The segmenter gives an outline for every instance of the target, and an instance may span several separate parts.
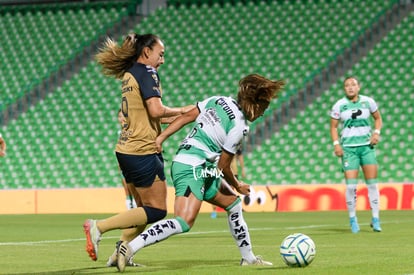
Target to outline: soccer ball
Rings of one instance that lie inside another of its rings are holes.
[[[309,265],[313,260],[315,256],[316,252],[316,248],[314,243],[312,239],[308,236],[304,234],[300,233],[295,233],[286,237],[282,242],[280,246],[280,254],[283,260],[288,266],[295,267],[305,267]]]

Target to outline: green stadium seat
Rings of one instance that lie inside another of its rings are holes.
[[[367,2],[359,6],[347,1],[321,1],[275,1],[244,4],[240,2],[236,4],[169,7],[165,9],[157,9],[133,29],[139,33],[152,32],[159,34],[166,42],[166,64],[160,68],[166,105],[171,106],[194,103],[214,94],[236,95],[238,78],[253,71],[277,78],[285,78],[290,81],[282,98],[288,99],[310,74],[323,66],[335,51],[347,45],[347,41],[357,32],[368,26],[380,11],[386,7],[386,2]],[[9,169],[0,171],[6,176],[0,180],[1,188],[78,188],[102,186],[119,186],[119,174],[113,151],[118,129],[116,118],[120,97],[120,81],[102,76],[98,64],[91,62],[42,101],[16,120],[10,122],[2,132],[10,141],[9,148],[14,157],[1,159]],[[343,178],[338,159],[333,156],[329,134],[329,111],[334,99],[341,95],[342,84],[339,80],[317,100],[264,143],[254,147],[252,152],[245,154],[248,171],[247,181],[254,184],[343,183]],[[30,13],[2,14],[0,18],[0,34],[6,43],[1,45],[0,56],[6,65],[4,70],[11,71],[16,68],[27,73],[27,80],[43,77],[60,62],[66,62],[74,53],[74,49],[88,43],[108,25],[118,21],[124,10],[115,8],[66,9],[36,10]],[[409,103],[414,100],[410,75],[414,74],[412,55],[412,39],[413,16],[410,16],[359,63],[351,71],[363,77],[364,86],[379,102],[387,126],[382,135],[385,141],[378,146],[379,163],[388,163],[389,168],[380,170],[380,180],[403,181],[413,176],[412,172],[398,171],[403,164],[410,163],[410,155],[399,144],[413,143],[412,127],[405,128],[396,120],[394,110],[401,106],[407,110],[407,118],[413,111]],[[167,172],[177,147],[186,134],[184,129],[166,142],[164,146]],[[2,89],[9,98],[17,90],[21,90],[14,75],[9,75],[2,70],[0,74]],[[16,31],[25,35],[32,46],[31,51],[23,51],[22,39],[13,35]],[[37,65],[32,67],[9,61],[29,56]],[[392,56],[397,48],[399,57]],[[277,108],[279,104],[275,103],[270,107]],[[324,26],[334,26],[328,31]],[[335,29],[334,25],[345,26]],[[2,92],[0,101],[5,100]],[[392,97],[384,89],[391,91]]]
[[[113,25],[121,19],[121,15],[126,14],[126,8],[121,6],[119,10],[93,7],[84,9],[73,6],[64,10],[55,10],[51,5],[49,10],[27,7],[27,10],[22,9],[18,12],[12,13],[7,12],[0,15],[0,20],[2,39],[7,45],[2,44],[5,50],[1,52],[1,57],[8,68],[0,68],[0,75],[4,75],[8,79],[12,79],[0,95],[0,101],[13,102],[29,91],[32,87],[22,84],[47,77],[50,71],[54,70],[56,66],[64,63],[71,59],[76,50],[95,39],[100,34],[104,34],[108,26]],[[25,82],[13,81],[13,76],[18,72],[26,77]],[[30,58],[32,63],[24,62]],[[83,6],[88,7],[88,3]]]

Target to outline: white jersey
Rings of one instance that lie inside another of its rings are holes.
[[[357,101],[353,102],[345,97],[337,101],[334,105],[331,112],[331,118],[343,121],[343,128],[341,134],[341,144],[345,147],[350,147],[361,146],[370,144],[371,131],[370,120],[371,114],[377,111],[378,107],[375,101],[370,97],[359,95]]]
[[[212,163],[216,161],[223,150],[235,155],[241,145],[243,137],[248,134],[249,128],[242,112],[239,106],[235,100],[229,97],[214,96],[196,104],[200,113],[196,119],[194,127],[181,144],[174,161],[190,165],[200,165],[207,161]]]

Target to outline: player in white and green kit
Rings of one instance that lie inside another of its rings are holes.
[[[215,96],[198,103],[197,105],[199,113],[194,127],[181,144],[174,159],[172,170],[172,175],[176,191],[176,196],[185,196],[189,188],[199,201],[205,200],[208,201],[214,198],[221,181],[221,172],[217,167],[217,162],[221,154],[222,149],[234,156],[241,145],[242,138],[248,134],[249,128],[242,112],[236,101],[229,97],[223,97]],[[192,178],[190,182],[187,177]]]
[[[248,128],[247,121],[253,121],[263,114],[272,99],[276,97],[284,84],[284,80],[272,81],[254,73],[240,80],[237,100],[222,96],[215,96],[198,103],[197,107],[173,121],[156,139],[156,144],[159,151],[164,140],[187,124],[194,122],[193,128],[181,144],[173,161],[171,173],[176,193],[174,218],[160,221],[154,224],[129,243],[125,242],[120,246],[118,257],[118,270],[123,271],[127,262],[137,251],[146,246],[162,241],[173,235],[188,232],[193,225],[198,214],[203,201],[207,201],[226,210],[231,233],[235,240],[242,257],[241,265],[272,265],[272,263],[263,260],[253,253],[248,228],[243,216],[241,200],[231,188],[222,188],[222,178],[240,194],[249,195],[250,191],[250,186],[238,180],[230,168],[232,160],[241,143],[244,136],[248,134]]]
[[[342,167],[344,172],[346,183],[346,201],[350,219],[351,232],[356,233],[360,230],[356,215],[356,195],[359,167],[362,168],[367,186],[369,199],[372,212],[372,217],[371,226],[376,233],[381,231],[379,216],[379,201],[380,197],[377,183],[378,165],[376,159],[375,150],[374,146],[379,142],[379,137],[382,124],[381,116],[376,103],[372,98],[359,94],[360,88],[358,80],[354,77],[349,77],[344,80],[344,85],[345,97],[337,101],[334,105],[331,112],[331,124],[330,131],[333,142],[335,155],[342,158]],[[337,128],[340,121],[343,125],[340,140]],[[374,131],[372,131],[370,120],[374,118]]]

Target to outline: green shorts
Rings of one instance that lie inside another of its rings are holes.
[[[371,164],[376,165],[378,164],[376,158],[375,150],[373,146],[367,145],[366,146],[350,147],[343,147],[342,166],[344,171],[354,170],[358,170],[360,166],[369,165]]]
[[[203,200],[207,201],[213,198],[217,193],[219,189],[221,181],[221,174],[214,165],[204,165],[194,166],[181,163],[177,162],[173,162],[171,168],[171,175],[175,189],[175,196],[187,196],[192,192],[198,200],[203,201]]]

